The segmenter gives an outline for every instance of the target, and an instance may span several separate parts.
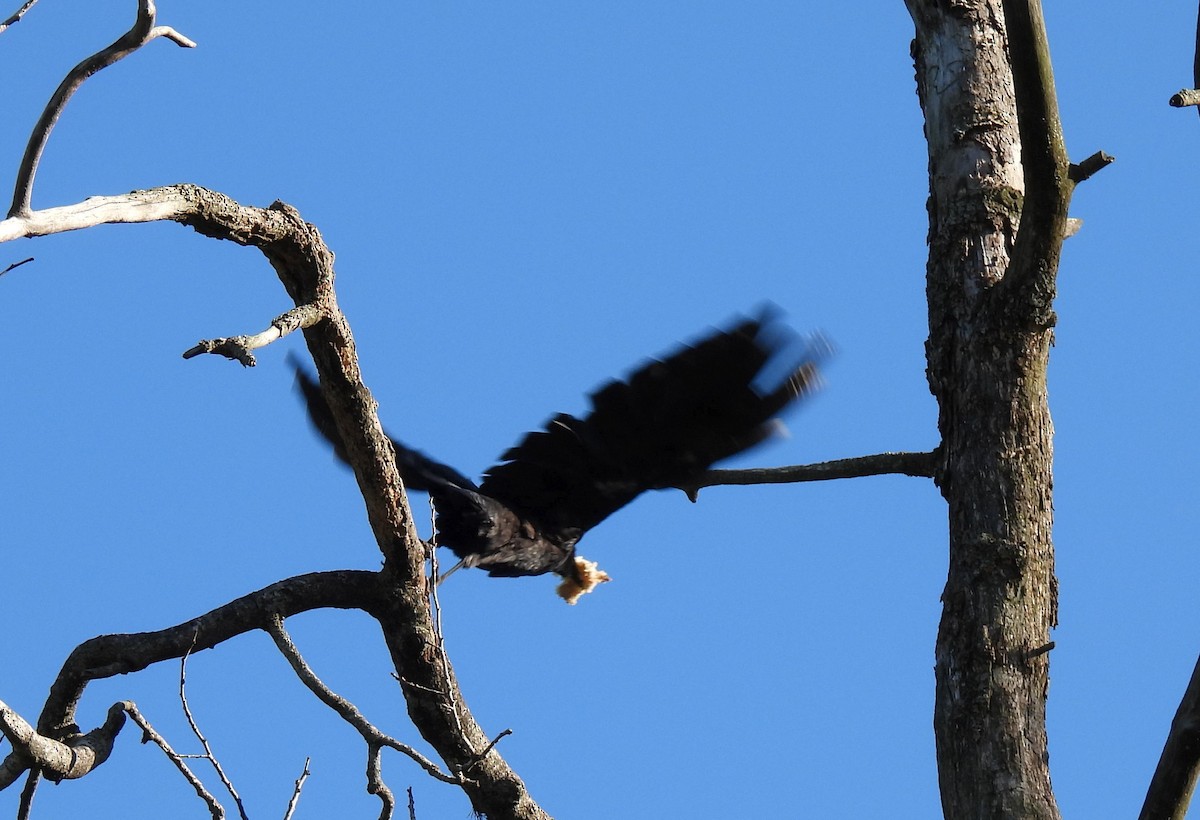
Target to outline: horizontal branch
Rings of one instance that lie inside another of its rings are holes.
[[[1181,107],[1200,106],[1200,89],[1182,89],[1170,97],[1169,101],[1169,105],[1173,107]]]
[[[731,469],[710,470],[702,474],[690,485],[682,488],[693,500],[700,489],[711,486],[793,483],[852,478],[891,474],[900,474],[916,477],[933,478],[935,466],[935,452],[888,452],[874,455],[834,460],[806,465],[797,465],[773,468]]]
[[[1115,157],[1103,151],[1097,151],[1078,164],[1071,163],[1068,168],[1068,175],[1070,180],[1075,183],[1084,181],[1115,162]]]

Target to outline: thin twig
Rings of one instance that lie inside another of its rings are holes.
[[[0,24],[0,33],[2,33],[8,28],[20,21],[23,17],[39,0],[27,0],[16,12]]]
[[[353,703],[329,689],[312,670],[296,648],[284,626],[282,617],[276,616],[263,628],[270,634],[280,651],[304,684],[323,702],[331,708],[360,733],[364,740],[371,744],[389,747],[408,756],[435,778],[444,782],[461,785],[461,779],[444,773],[438,766],[413,748],[385,734],[366,719]]]
[[[290,820],[298,803],[299,798],[304,784],[310,774],[309,766],[311,758],[307,757],[306,758],[302,772],[295,782],[293,792],[288,804],[283,820]]]
[[[901,474],[916,477],[934,477],[936,461],[934,452],[889,452],[875,455],[835,460],[806,465],[797,465],[773,468],[711,470],[704,473],[687,486],[680,488],[694,501],[699,490],[708,486],[790,483],[865,477],[874,475]]]
[[[428,544],[431,568],[430,598],[436,644],[440,657],[441,668],[446,684],[446,691],[451,691],[453,687],[442,627],[442,612],[438,595],[438,588],[442,579],[438,578],[437,550],[436,507],[432,494],[429,499],[431,523],[431,534]],[[452,700],[451,707],[455,722],[460,734],[463,734],[461,719],[456,705]]]
[[[414,796],[412,787],[410,785],[407,789],[409,820],[416,820],[416,813]]]
[[[30,262],[34,261],[34,257],[29,257],[18,262],[12,263],[2,271],[0,271],[0,276],[6,274],[14,269]]]
[[[475,760],[471,762],[468,766],[464,767],[464,774],[471,769],[484,759],[491,750],[498,744],[500,740],[507,736],[512,734],[512,730],[506,728],[493,739],[491,741],[484,750],[477,755]]]
[[[214,820],[223,820],[225,813],[224,809],[212,794],[206,789],[201,781],[190,769],[184,761],[184,757],[197,757],[193,755],[179,755],[170,745],[153,727],[132,702],[126,701],[123,705],[124,710],[143,731],[142,743],[152,742],[159,747],[185,778],[199,796],[208,806]]]
[[[222,783],[236,802],[241,820],[249,820],[240,796],[212,751],[210,745],[195,721],[186,698],[186,664],[191,648],[180,658],[180,675],[179,694],[184,714],[193,733],[200,742],[205,752],[204,756],[213,767]]]
[[[50,134],[68,101],[89,77],[122,59],[156,38],[165,37],[182,47],[196,47],[194,42],[168,27],[155,25],[156,12],[153,0],[140,0],[137,18],[131,29],[109,46],[82,61],[71,70],[53,94],[32,132],[18,171],[11,208],[8,215],[12,217],[28,215],[31,211],[32,190],[37,168]]]

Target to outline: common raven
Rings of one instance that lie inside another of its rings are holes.
[[[570,604],[609,576],[574,552],[583,534],[646,490],[685,486],[716,462],[746,450],[770,436],[776,425],[773,418],[795,399],[813,390],[818,384],[817,364],[830,348],[821,335],[801,339],[766,310],[760,318],[742,320],[726,330],[718,330],[660,360],[650,360],[623,381],[612,381],[590,395],[592,411],[582,418],[561,413],[506,452],[478,483],[392,438],[399,472],[407,488],[428,492],[435,502],[438,542],[460,557],[459,566],[483,568],[491,575],[511,577],[556,573],[564,579],[557,592]],[[347,460],[330,412],[316,382],[293,359],[292,363],[312,422],[342,460]]]

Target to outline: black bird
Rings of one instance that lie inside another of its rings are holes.
[[[645,490],[684,487],[716,462],[739,453],[768,438],[778,426],[774,419],[790,402],[818,387],[818,363],[831,349],[821,335],[801,339],[767,310],[760,318],[743,320],[726,330],[718,330],[660,360],[650,360],[623,381],[612,381],[590,395],[592,411],[581,419],[561,413],[506,452],[478,483],[392,438],[398,467],[406,488],[428,492],[435,502],[438,544],[449,547],[461,560],[458,567],[480,567],[493,576],[514,577],[556,573],[564,578],[557,593],[571,604],[609,576],[574,551],[583,534]],[[292,359],[312,423],[344,462],[345,454],[328,407],[315,381]]]

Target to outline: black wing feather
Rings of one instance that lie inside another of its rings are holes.
[[[478,489],[474,482],[450,466],[437,461],[389,436],[393,445],[401,478],[407,488],[426,492],[449,485],[470,490]],[[345,463],[349,463],[342,440],[318,383],[303,368],[295,357],[288,358],[295,372],[297,384],[305,400],[310,420],[317,432],[331,444],[337,457]]]
[[[544,530],[583,533],[646,490],[683,485],[716,462],[741,452],[767,438],[774,428],[770,421],[796,397],[815,385],[816,364],[827,348],[816,344],[794,351],[777,385],[758,384],[769,362],[788,351],[796,337],[767,315],[715,333],[660,360],[651,360],[624,381],[613,381],[591,395],[592,411],[582,419],[562,414],[503,454],[504,462],[487,471],[479,491],[537,522]]]

